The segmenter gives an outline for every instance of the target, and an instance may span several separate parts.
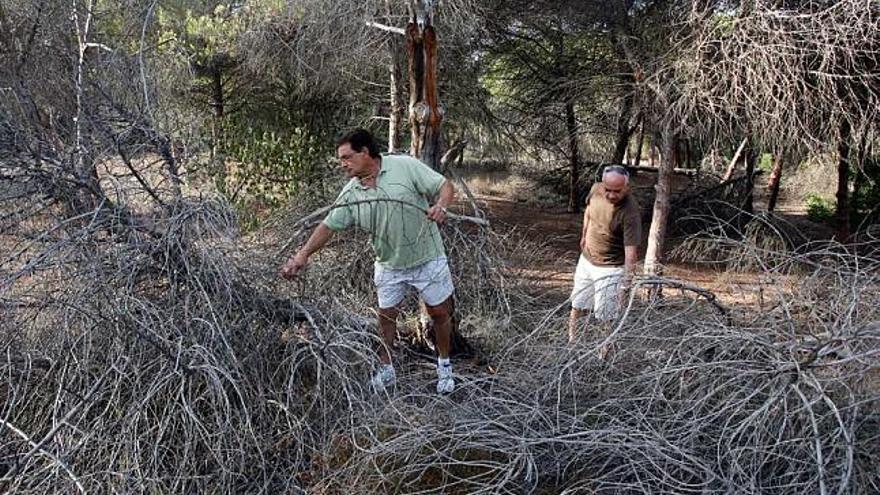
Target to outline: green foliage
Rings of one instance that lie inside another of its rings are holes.
[[[852,219],[853,225],[876,223],[880,220],[880,159],[873,157],[866,160],[861,170],[853,170],[853,175],[862,174],[862,177],[854,177],[854,180],[859,181],[859,186],[852,199]]]
[[[233,120],[227,129],[224,149],[229,165],[225,174],[214,177],[219,190],[237,204],[246,204],[260,210],[276,207],[293,196],[304,191],[323,176],[324,167],[331,152],[329,141],[313,134],[301,126],[295,126],[281,131],[261,129],[248,126],[237,126]]]
[[[773,155],[770,153],[763,153],[759,158],[757,166],[762,171],[767,174],[771,173],[773,168]]]
[[[805,202],[806,204],[808,217],[812,220],[818,222],[827,222],[835,216],[835,203],[832,201],[814,193],[811,193],[806,196]]]

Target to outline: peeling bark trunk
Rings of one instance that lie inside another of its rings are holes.
[[[579,163],[578,140],[577,125],[574,106],[573,102],[567,102],[565,106],[566,130],[568,139],[569,155],[569,164],[570,176],[568,210],[570,212],[577,212],[579,207],[578,195],[579,189]]]
[[[440,103],[437,81],[437,37],[433,26],[428,23],[421,30],[416,22],[410,22],[406,29],[406,47],[408,55],[408,69],[410,93],[410,120],[412,138],[411,153],[435,170],[440,170],[442,153],[442,140],[441,127],[444,111]]]
[[[783,158],[784,154],[781,152],[777,152],[774,156],[773,168],[768,180],[768,186],[769,196],[767,208],[767,212],[773,212],[775,208],[779,193],[783,166]]]
[[[677,141],[669,124],[664,126],[663,139],[663,152],[662,161],[658,171],[658,179],[655,187],[656,193],[653,209],[652,221],[649,230],[648,243],[645,258],[645,273],[652,275],[662,275],[662,267],[668,220],[670,204],[670,185],[672,173],[677,163],[676,148]]]
[[[849,122],[845,120],[840,124],[839,131],[837,178],[838,182],[836,195],[837,203],[836,211],[837,231],[838,241],[845,242],[849,236],[850,225],[849,218],[850,216],[848,196],[850,159],[850,151],[851,129]]]

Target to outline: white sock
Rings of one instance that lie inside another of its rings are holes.
[[[446,358],[442,358],[438,357],[438,367],[442,367],[445,366],[450,367],[451,365],[450,359],[448,357]]]
[[[383,370],[391,370],[393,369],[393,365],[389,363],[390,364],[380,364],[380,369]]]

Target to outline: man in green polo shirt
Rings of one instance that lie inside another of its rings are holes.
[[[380,366],[370,382],[378,392],[383,390],[397,379],[389,354],[396,332],[396,321],[399,314],[398,306],[411,287],[418,291],[434,324],[438,354],[438,393],[451,393],[455,388],[448,352],[451,328],[450,301],[454,288],[438,226],[446,220],[446,208],[454,199],[455,189],[447,179],[415,158],[399,155],[381,155],[374,137],[367,130],[357,129],[342,136],[337,142],[337,155],[343,168],[351,179],[344,187],[334,203],[334,207],[300,250],[282,266],[281,276],[292,279],[307,263],[310,256],[325,245],[333,233],[354,226],[370,233],[372,246],[376,255],[374,279],[378,297],[379,330],[385,345],[379,349]]]

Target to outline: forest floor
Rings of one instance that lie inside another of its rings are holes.
[[[480,208],[484,209],[496,232],[503,235],[517,233],[539,245],[529,259],[529,266],[517,266],[517,272],[525,276],[551,300],[564,301],[571,288],[574,269],[577,262],[582,213],[569,213],[565,205],[523,200],[522,195],[505,188],[487,188],[485,182],[468,178],[468,183]],[[724,271],[707,266],[669,261],[664,268],[664,276],[681,280],[711,291],[726,305],[754,305],[770,282],[757,273]],[[775,213],[793,225],[809,240],[826,240],[831,238],[833,232],[829,226],[811,221],[802,206],[793,201],[786,201],[784,191]],[[755,211],[765,210],[766,193],[759,184],[756,188]],[[645,223],[643,229],[643,240],[639,258],[643,261],[649,224]],[[634,190],[649,188],[648,179],[637,179]],[[667,248],[667,253],[684,239],[669,238]],[[773,283],[779,283],[778,277]]]

